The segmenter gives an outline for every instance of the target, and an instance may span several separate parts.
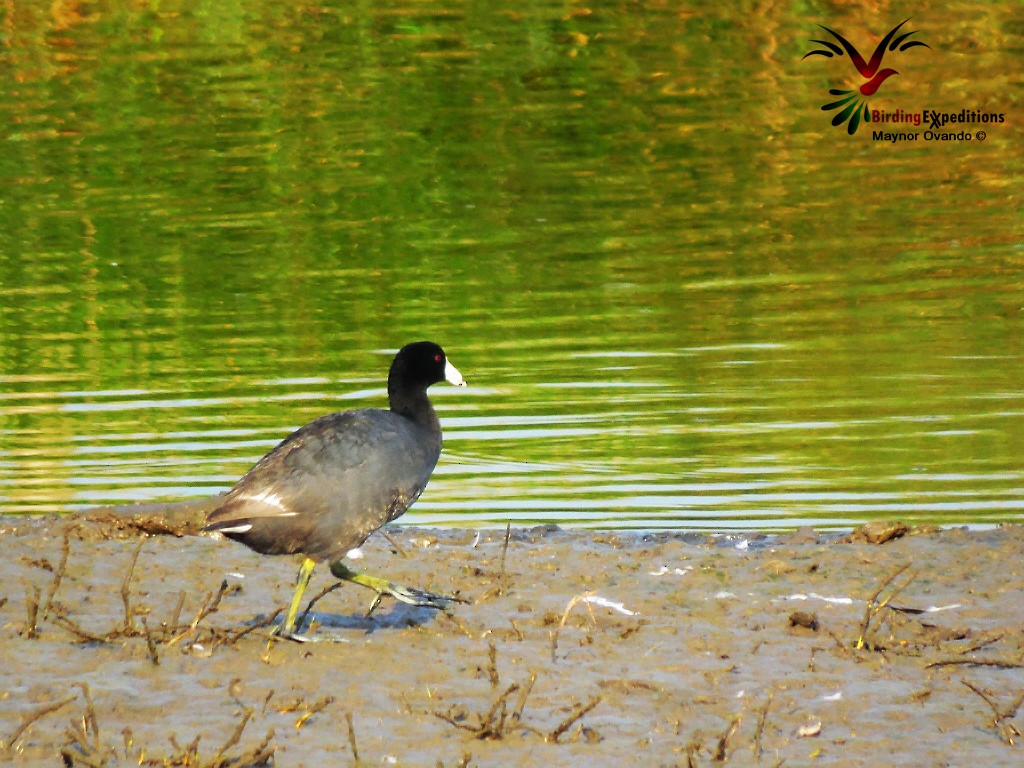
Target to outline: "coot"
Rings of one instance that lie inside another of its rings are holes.
[[[466,383],[438,344],[424,341],[405,345],[393,359],[388,378],[389,409],[359,409],[325,415],[297,430],[261,459],[225,496],[222,504],[210,513],[204,531],[216,531],[265,555],[300,554],[304,557],[288,612],[278,633],[296,640],[296,615],[316,562],[329,561],[335,577],[353,582],[414,605],[443,608],[451,598],[402,586],[348,569],[340,559],[364,542],[372,532],[403,514],[423,492],[439,457],[442,445],[441,425],[427,396],[427,387],[443,380],[460,387]]]

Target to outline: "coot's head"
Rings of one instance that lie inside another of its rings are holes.
[[[456,386],[466,386],[465,382],[457,369],[449,362],[442,348],[433,342],[423,341],[406,345],[397,354],[389,371],[388,386],[389,391],[396,389],[407,390],[424,390],[433,384],[444,380]]]

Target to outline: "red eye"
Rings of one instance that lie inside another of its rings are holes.
[[[441,354],[437,354],[434,358],[435,362],[441,362],[443,358]]]

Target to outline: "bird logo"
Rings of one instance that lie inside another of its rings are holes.
[[[880,69],[885,53],[897,50],[903,52],[915,47],[931,48],[925,42],[908,39],[918,31],[905,32],[897,36],[898,31],[911,19],[908,18],[889,31],[879,43],[868,62],[849,41],[837,32],[822,25],[818,25],[835,39],[839,44],[826,40],[814,39],[810,41],[825,47],[815,49],[805,54],[801,60],[818,55],[830,58],[847,54],[859,74],[866,81],[854,90],[830,89],[829,94],[842,97],[821,107],[822,111],[841,110],[832,118],[832,125],[837,127],[848,120],[847,130],[850,135],[854,134],[862,121],[871,122],[866,97],[873,96],[889,77],[898,74],[897,70],[890,68]]]

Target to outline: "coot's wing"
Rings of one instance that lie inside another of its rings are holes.
[[[438,458],[441,446],[420,426],[389,411],[367,409],[326,415],[299,429],[259,461],[228,493],[223,503],[209,515],[206,530],[216,530],[265,554],[303,553],[315,559],[335,559],[362,542],[374,530],[403,513],[422,492]]]

